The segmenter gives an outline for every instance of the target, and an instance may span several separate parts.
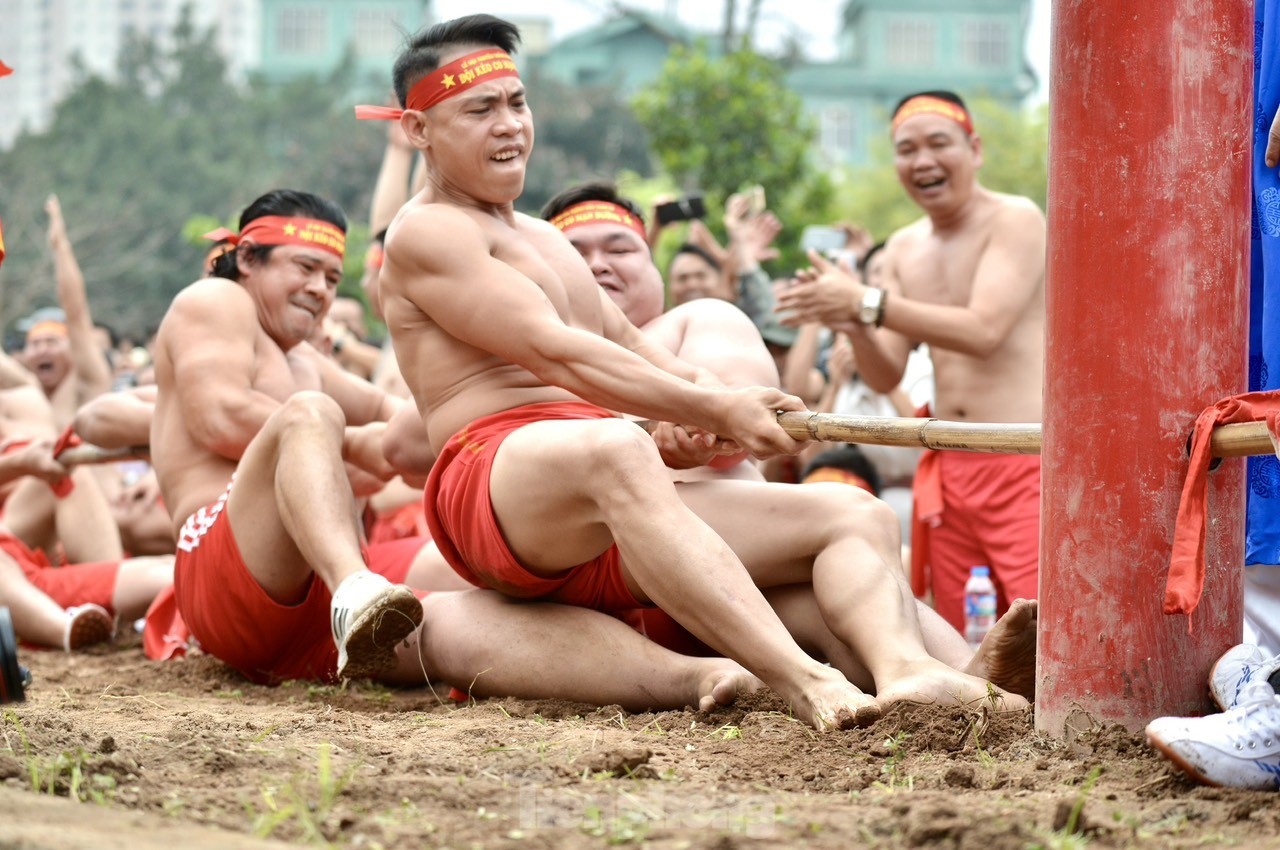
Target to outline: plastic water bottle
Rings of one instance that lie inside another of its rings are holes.
[[[965,637],[970,646],[975,649],[979,646],[996,621],[997,600],[995,588],[991,580],[989,566],[974,566],[964,589]]]

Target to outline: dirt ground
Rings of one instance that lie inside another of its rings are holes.
[[[1065,742],[1039,736],[1028,714],[991,718],[961,710],[896,710],[869,730],[815,735],[769,694],[757,694],[710,716],[691,711],[639,714],[553,701],[492,700],[458,706],[426,690],[396,691],[361,683],[341,688],[292,683],[276,688],[255,687],[207,656],[154,665],[134,646],[74,655],[24,651],[21,659],[36,675],[26,703],[4,706],[0,723],[0,848],[207,848],[299,845],[365,848],[432,847],[586,848],[628,844],[661,848],[813,847],[944,848],[1280,847],[1280,806],[1274,794],[1198,787],[1174,772],[1136,736],[1117,728],[1086,731]]]

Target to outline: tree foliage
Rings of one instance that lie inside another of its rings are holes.
[[[764,186],[770,207],[785,225],[777,243],[783,254],[773,267],[788,270],[805,261],[797,246],[800,231],[806,224],[823,221],[833,201],[833,186],[813,155],[816,127],[804,111],[801,97],[785,85],[785,69],[780,63],[745,49],[714,58],[702,46],[692,49],[674,47],[656,82],[632,101],[638,117],[649,135],[651,148],[667,173],[684,191],[705,193],[713,231],[724,237],[718,222],[727,195],[754,184]]]
[[[7,326],[33,308],[55,303],[51,260],[44,239],[43,199],[51,193],[59,194],[74,249],[84,271],[95,320],[137,336],[156,325],[173,294],[199,276],[203,247],[184,232],[184,224],[197,215],[230,223],[245,204],[266,190],[281,187],[302,188],[337,200],[356,223],[362,221],[382,150],[383,136],[361,131],[352,118],[345,68],[324,79],[305,79],[280,87],[253,83],[241,89],[230,82],[210,32],[195,32],[185,15],[176,27],[172,49],[162,50],[149,40],[133,39],[121,51],[116,78],[110,81],[81,71],[81,79],[60,104],[47,131],[22,135],[0,159],[0,183],[9,256],[3,268],[3,315]]]
[[[809,152],[816,130],[804,112],[800,97],[784,85],[784,69],[774,61],[744,49],[713,59],[704,48],[674,47],[655,82],[633,100],[637,116],[648,133],[652,149],[665,169],[686,191],[702,190],[721,199],[747,185],[762,184],[770,197],[781,197],[812,176]]]
[[[535,152],[530,160],[523,194],[519,202],[519,209],[535,214],[551,197],[571,185],[594,179],[613,179],[624,171],[647,177],[652,171],[646,137],[631,108],[613,87],[572,87],[535,71],[524,80],[535,125]]]

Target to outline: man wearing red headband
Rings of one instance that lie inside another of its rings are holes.
[[[436,25],[414,39],[395,64],[394,83],[404,110],[396,118],[428,163],[428,187],[404,207],[389,230],[381,280],[382,304],[404,375],[423,414],[432,445],[440,453],[426,487],[426,510],[433,537],[454,569],[470,581],[519,598],[538,598],[614,612],[656,602],[706,643],[761,675],[805,720],[820,728],[874,722],[883,705],[799,649],[751,580],[767,586],[813,581],[827,624],[870,671],[880,700],[968,701],[987,697],[990,685],[932,660],[923,647],[913,601],[895,565],[899,542],[887,507],[849,486],[832,495],[823,484],[795,490],[748,481],[672,485],[653,439],[609,410],[683,425],[666,431],[684,455],[699,451],[704,459],[745,449],[760,458],[801,448],[777,423],[775,411],[801,409],[800,401],[773,388],[728,389],[645,339],[598,286],[586,264],[556,227],[515,213],[534,139],[533,118],[509,55],[519,41],[517,28],[489,15],[475,15]],[[785,513],[829,509],[836,498],[842,508],[813,536],[774,534],[772,526]]]
[[[865,287],[816,254],[810,255],[815,267],[777,297],[779,310],[789,311],[793,321],[818,321],[849,334],[862,378],[874,389],[886,393],[900,382],[910,349],[917,342],[928,342],[935,369],[936,399],[932,415],[951,420],[990,422],[1040,422],[1044,341],[1045,218],[1031,200],[989,191],[976,180],[984,153],[965,103],[952,92],[932,91],[904,98],[893,114],[892,134],[898,178],[925,216],[892,235],[884,251],[884,289]],[[954,627],[963,628],[963,587],[973,565],[990,565],[1002,612],[1015,598],[1036,598],[1038,591],[1039,457],[928,451],[917,470],[914,489],[916,524],[912,539],[914,590],[921,595],[932,588],[936,608]]]
[[[422,619],[417,597],[365,568],[344,461],[384,478],[391,474],[381,454],[380,431],[395,406],[385,396],[303,343],[331,305],[343,272],[346,219],[334,204],[310,194],[280,190],[260,197],[242,213],[239,234],[219,234],[236,248],[213,260],[213,277],[195,282],[176,296],[158,331],[156,345],[157,397],[151,431],[151,453],[164,501],[174,521],[178,545],[174,574],[175,606],[203,647],[255,681],[368,676],[395,668],[395,647]],[[153,634],[169,624],[148,621]]]

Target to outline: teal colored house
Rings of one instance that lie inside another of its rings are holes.
[[[672,45],[692,45],[700,34],[666,16],[622,8],[616,16],[598,26],[577,33],[555,43],[548,52],[538,58],[536,65],[538,71],[566,84],[587,86],[612,85],[629,95],[655,79]]]
[[[901,97],[915,91],[940,88],[953,89],[968,99],[983,96],[1014,106],[1021,104],[1039,84],[1024,54],[1030,15],[1030,0],[967,0],[963,5],[952,0],[848,0],[841,17],[837,60],[826,63],[807,63],[794,67],[788,75],[789,85],[802,96],[808,112],[816,118],[819,128],[819,147],[832,163],[858,164],[867,160],[873,136],[886,133],[889,112]]]
[[[818,124],[820,155],[830,163],[855,165],[868,161],[873,134],[885,133],[888,112],[901,96],[922,89],[951,88],[968,98],[984,96],[1012,105],[1021,104],[1039,84],[1025,56],[1032,0],[847,0],[833,26],[838,28],[836,59],[826,62],[803,62],[792,65],[786,79]],[[715,34],[696,32],[667,17],[622,7],[612,19],[557,43],[536,61],[538,70],[569,85],[614,84],[626,97],[656,78],[672,44],[692,45],[701,37],[712,51],[720,46]]]
[[[355,62],[357,77],[362,80],[379,80],[389,87],[390,69],[402,45],[405,33],[415,32],[427,23],[431,5],[430,0],[261,0],[261,60],[257,72],[269,81],[281,81],[312,74],[321,75],[329,73],[350,53]]]

